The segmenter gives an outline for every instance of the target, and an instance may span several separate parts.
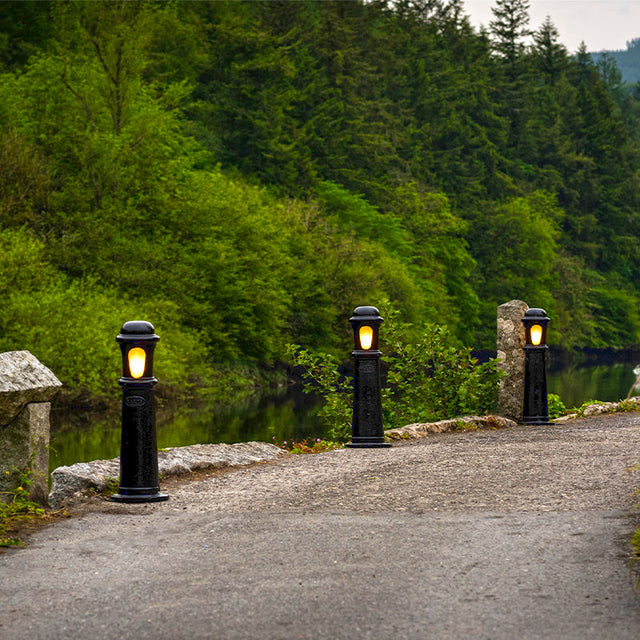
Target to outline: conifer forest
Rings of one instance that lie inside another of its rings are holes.
[[[0,3],[0,351],[29,349],[70,388],[98,394],[113,387],[121,358],[114,338],[125,320],[151,320],[161,338],[157,352],[157,376],[174,389],[203,386],[283,361],[288,343],[347,356],[352,346],[348,318],[355,307],[389,300],[406,322],[445,325],[461,346],[495,349],[496,306],[514,298],[545,309],[551,318],[550,341],[564,347],[621,347],[640,344],[640,85],[625,84],[612,56],[566,51],[551,20],[531,25],[525,0],[495,0],[494,20],[482,31],[471,26],[462,0],[206,1],[104,0]]]

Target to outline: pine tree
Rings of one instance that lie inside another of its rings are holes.
[[[496,19],[490,22],[490,30],[493,36],[493,47],[496,52],[501,63],[503,100],[505,107],[504,115],[509,122],[509,147],[513,153],[518,154],[525,124],[524,111],[524,92],[529,79],[524,57],[525,51],[525,44],[524,39],[532,34],[529,28],[528,0],[496,0],[496,6],[491,9]]]
[[[566,48],[559,41],[559,32],[548,15],[540,29],[533,34],[534,44],[532,48],[535,68],[540,71],[545,82],[554,84],[566,70],[568,66],[568,54]]]
[[[524,39],[532,34],[528,26],[530,20],[529,13],[529,0],[496,0],[496,6],[491,9],[495,19],[489,23],[491,32],[494,37],[494,48],[504,60],[510,70],[514,71],[525,50]]]

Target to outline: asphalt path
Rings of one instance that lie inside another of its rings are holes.
[[[96,498],[71,510],[72,516],[32,534],[25,548],[0,554],[0,636],[3,640],[72,639],[361,639],[481,638],[492,639],[634,639],[640,638],[640,600],[633,586],[637,577],[630,569],[630,536],[640,524],[640,515],[633,511],[640,475],[628,470],[640,460],[640,414],[615,414],[556,425],[442,434],[377,450],[342,450],[311,456],[288,456],[274,463],[166,481],[169,502],[133,506],[112,503]]]

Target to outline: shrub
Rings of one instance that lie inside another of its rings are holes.
[[[485,413],[491,410],[495,403],[498,382],[503,373],[496,366],[495,359],[483,364],[471,357],[469,348],[454,347],[451,335],[445,327],[428,324],[418,328],[400,321],[398,312],[388,303],[383,303],[382,312],[386,318],[384,329],[385,348],[390,354],[382,359],[388,367],[385,386],[382,391],[385,428],[399,427],[411,422],[427,422],[464,415]],[[313,354],[294,345],[287,345],[287,351],[294,364],[303,368],[305,392],[316,391],[326,400],[320,412],[330,428],[330,437],[343,440],[349,438],[352,413],[352,380],[339,372],[337,359],[327,354]]]
[[[349,436],[348,427],[351,423],[352,401],[351,389],[352,381],[338,371],[339,364],[336,358],[329,354],[314,354],[291,343],[287,347],[287,354],[296,366],[302,367],[304,388],[305,393],[315,392],[323,397],[324,403],[319,413],[329,428],[329,435],[330,439],[344,440]]]
[[[564,404],[561,400],[559,396],[555,394],[548,394],[548,414],[550,419],[558,418],[566,412],[566,408]]]

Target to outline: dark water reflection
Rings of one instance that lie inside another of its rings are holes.
[[[303,393],[298,384],[276,392],[272,392],[227,406],[191,402],[181,405],[159,407],[157,418],[158,448],[202,443],[230,443],[254,440],[271,441],[275,437],[278,442],[325,436],[325,429],[317,416],[318,400]],[[77,411],[72,414],[62,412],[53,405],[52,420],[50,469],[77,462],[119,457],[121,424],[119,409],[89,413]],[[633,369],[640,360],[640,355],[635,353],[622,358],[623,362],[610,362],[606,364],[585,360],[567,364],[566,360],[551,353],[548,372],[548,391],[560,396],[567,408],[576,407],[591,399],[610,401],[625,398],[635,379]]]
[[[548,392],[558,394],[567,408],[578,407],[588,400],[615,401],[626,398],[629,391],[635,380],[635,376],[633,372],[634,365],[623,363],[608,365],[597,365],[578,367],[570,367],[549,374],[548,381]],[[635,389],[633,395],[639,393]]]
[[[318,402],[314,397],[303,393],[300,386],[293,386],[280,391],[248,398],[241,402],[223,406],[197,402],[160,406],[156,415],[158,448],[178,446],[201,443],[230,443],[256,440],[281,442],[292,439],[298,440],[325,436],[324,428],[316,414]],[[75,412],[71,415],[53,406],[52,411],[50,468],[91,460],[117,458],[120,453],[121,420],[119,409],[97,412]]]
[[[567,408],[578,407],[589,400],[616,401],[626,398],[636,378],[632,370],[640,364],[640,350],[636,348],[616,351],[612,349],[589,350],[585,349],[581,352],[561,352],[552,348],[549,353],[548,380],[548,392],[558,394]],[[632,395],[640,395],[640,390],[634,389]]]

